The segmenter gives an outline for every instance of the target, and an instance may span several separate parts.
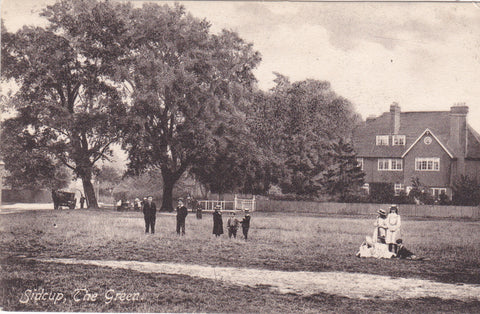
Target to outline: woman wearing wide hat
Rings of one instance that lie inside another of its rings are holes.
[[[376,220],[374,225],[375,227],[372,239],[373,239],[374,242],[382,243],[386,243],[385,238],[386,238],[387,224],[387,215],[385,211],[386,210],[380,209],[376,212],[379,214]]]

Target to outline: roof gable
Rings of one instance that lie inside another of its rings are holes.
[[[453,154],[449,151],[441,141],[436,137],[434,133],[427,128],[416,140],[416,141],[411,144],[409,148],[405,151],[401,157],[404,158],[413,147],[426,135],[431,135],[435,140],[450,157],[450,158],[454,158]]]

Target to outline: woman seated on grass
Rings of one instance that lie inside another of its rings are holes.
[[[363,257],[368,258],[366,257],[385,258],[391,258],[395,256],[395,254],[389,251],[387,245],[383,243],[375,242],[374,242],[370,236],[366,236],[365,240],[360,247],[359,252],[355,255],[358,257]]]

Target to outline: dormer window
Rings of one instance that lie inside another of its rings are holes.
[[[395,146],[404,146],[406,141],[406,136],[404,135],[393,135],[392,141],[392,145]]]
[[[376,138],[376,145],[379,146],[388,146],[389,144],[389,136],[387,135],[377,135]]]

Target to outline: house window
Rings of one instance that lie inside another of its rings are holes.
[[[403,168],[402,159],[378,159],[378,170],[381,171],[401,171]]]
[[[402,170],[402,160],[400,159],[392,159],[391,161],[390,159],[391,166],[391,170]]]
[[[395,146],[403,146],[405,145],[406,137],[405,135],[393,135],[392,141],[392,145]]]
[[[379,146],[388,146],[389,144],[389,136],[387,135],[377,135],[376,138],[376,145]]]
[[[357,158],[356,161],[357,159],[357,164],[363,172],[364,168],[364,162],[363,158]]]
[[[365,183],[362,187],[362,191],[363,189],[366,195],[367,194],[368,196],[369,192],[369,183]]]
[[[394,188],[395,196],[396,196],[400,195],[400,191],[401,193],[404,189],[404,185],[401,183],[395,183]]]
[[[431,188],[432,192],[432,194],[435,198],[439,198],[439,196],[440,196],[442,192],[446,194],[447,190],[446,188]]]
[[[415,170],[418,171],[439,171],[440,165],[440,158],[415,158]]]

